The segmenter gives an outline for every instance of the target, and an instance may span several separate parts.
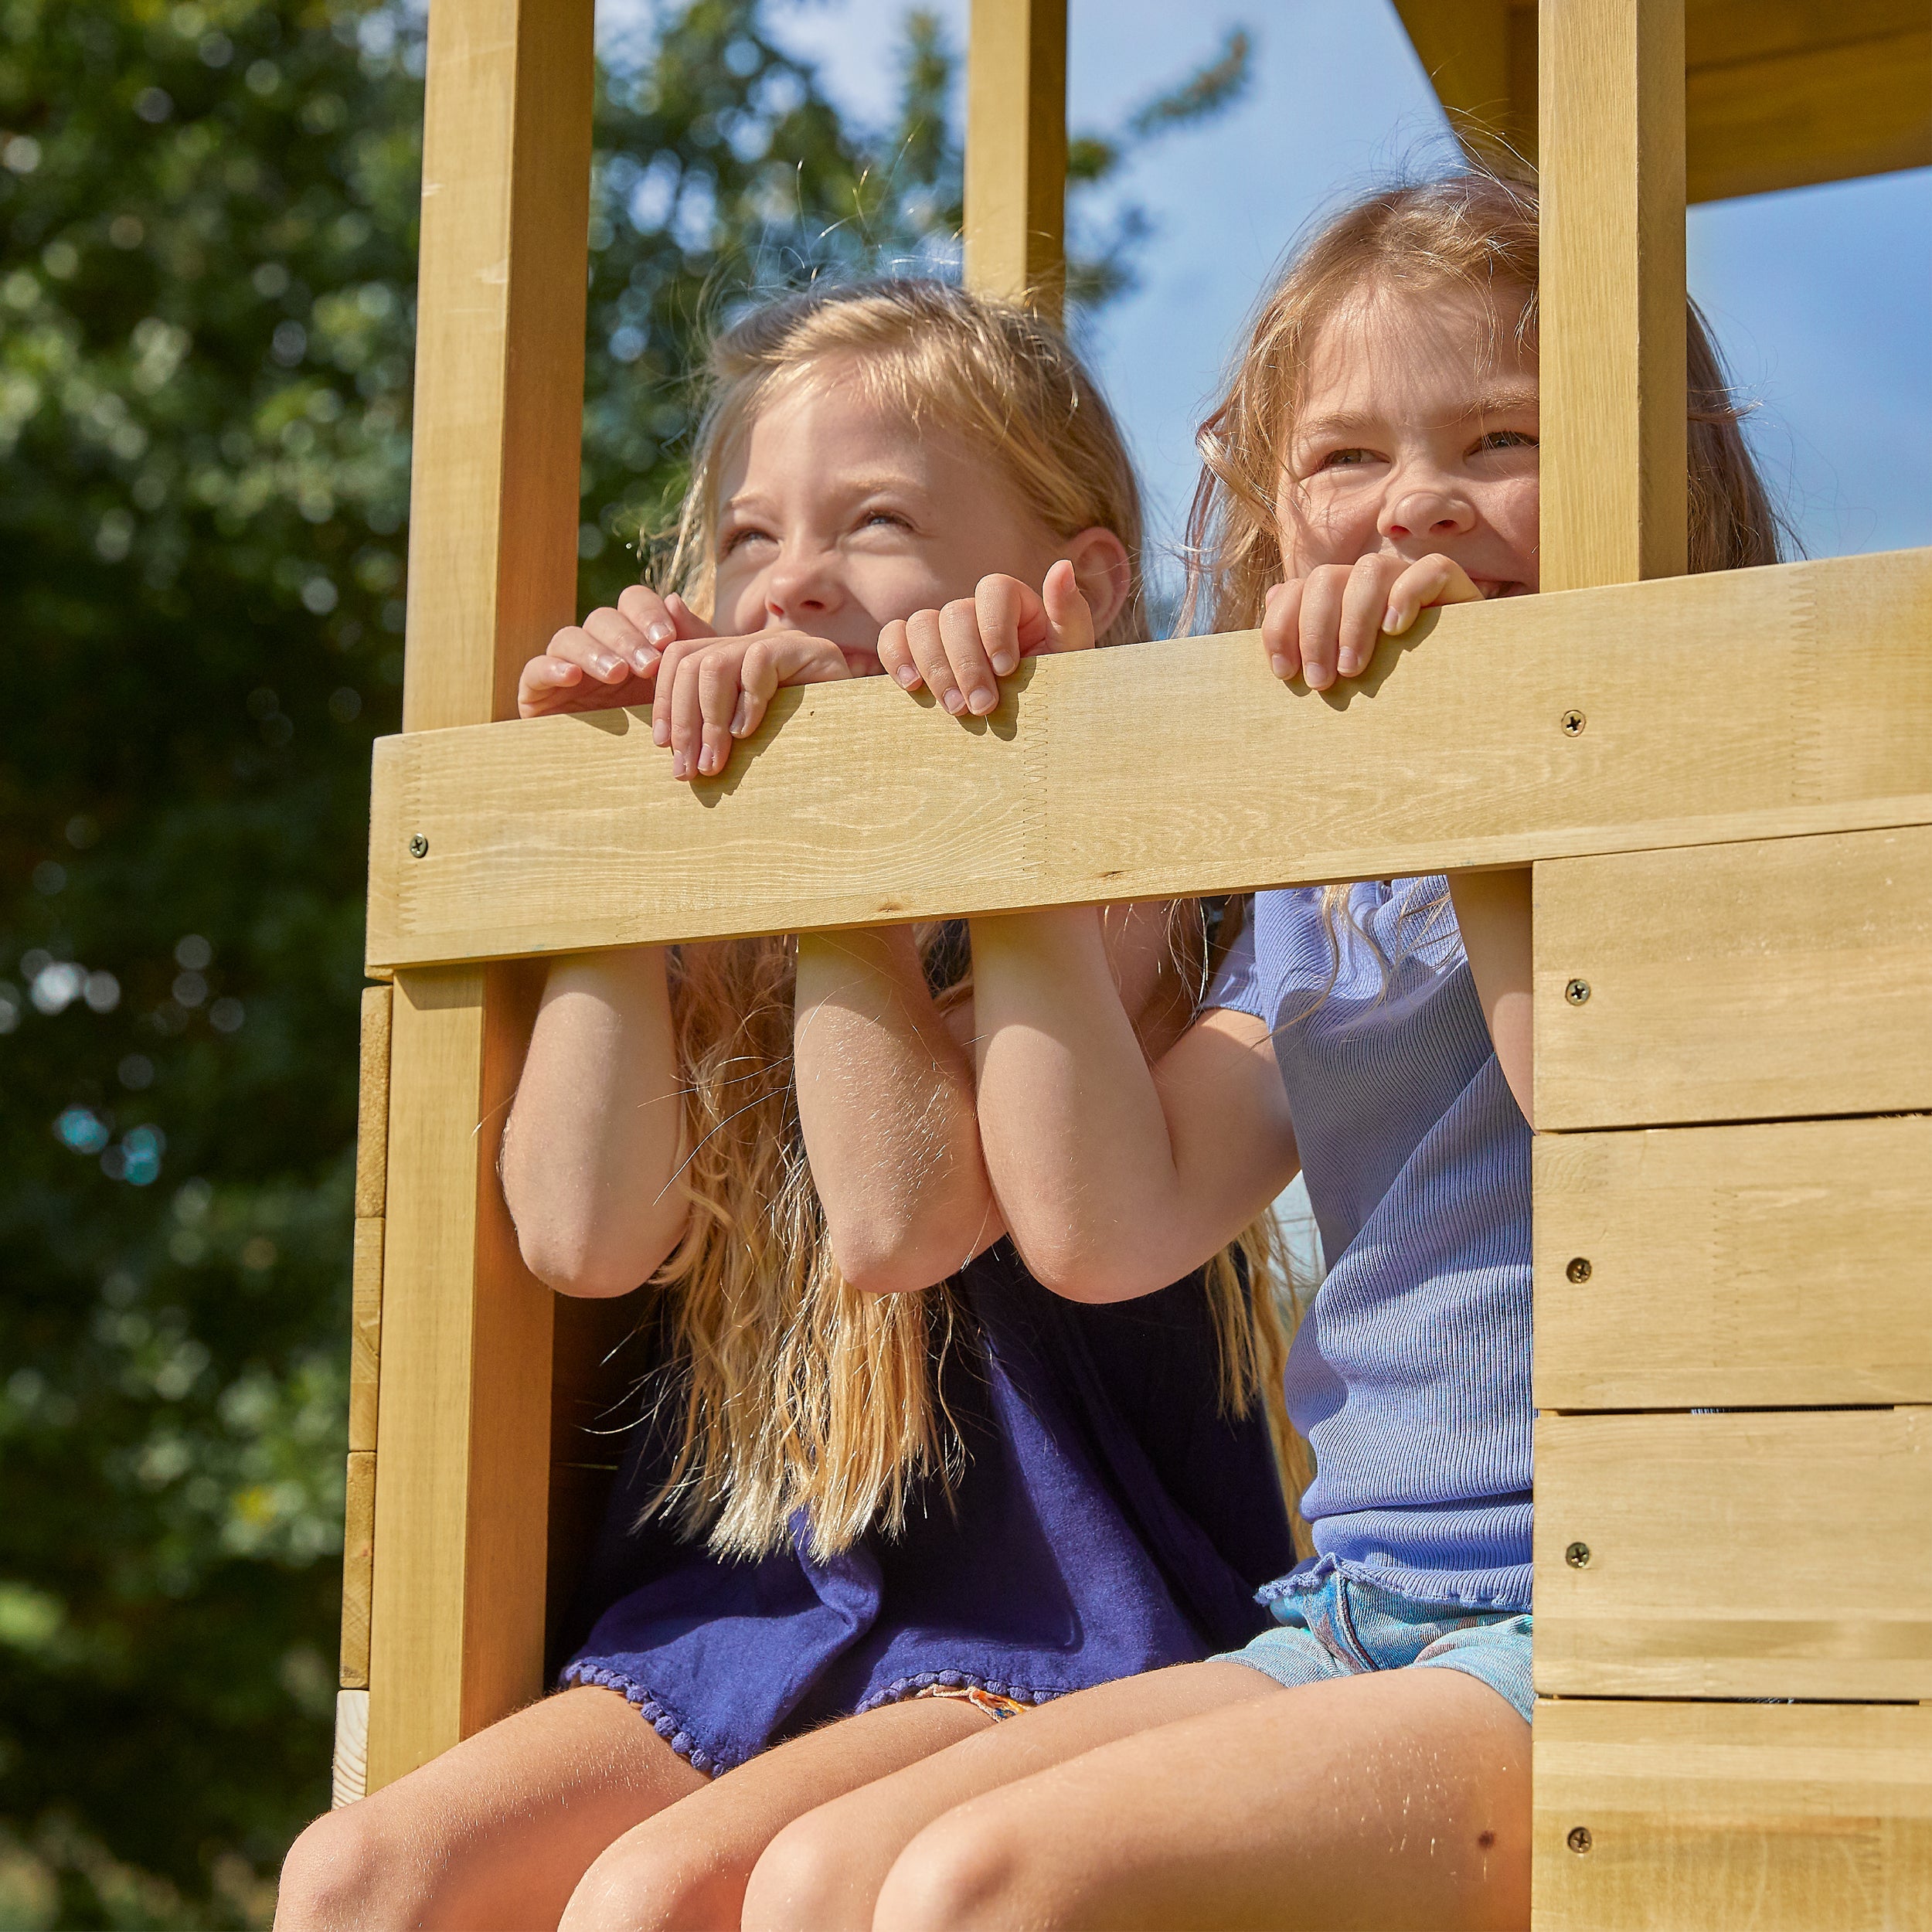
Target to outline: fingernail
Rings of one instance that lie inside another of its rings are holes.
[[[652,736],[654,745],[659,748],[668,747],[670,743],[670,730],[668,724],[653,724]]]
[[[1353,676],[1359,668],[1359,660],[1357,654],[1351,651],[1345,651],[1338,655],[1338,672],[1342,676]]]
[[[957,715],[966,709],[964,699],[957,689],[949,689],[944,695],[943,700],[944,706],[951,714]]]
[[[593,666],[600,677],[607,677],[622,668],[621,661],[613,654],[599,653],[592,660]]]
[[[1017,656],[1010,653],[1001,653],[992,658],[993,668],[998,675],[1005,676],[1011,674],[1017,666],[1019,660]]]
[[[733,737],[743,737],[749,729],[748,718],[750,706],[748,699],[741,698],[734,712],[730,728]]]
[[[1289,662],[1284,656],[1277,654],[1271,656],[1270,661],[1271,670],[1278,677],[1287,679],[1292,674],[1292,668]]]
[[[918,681],[918,672],[910,665],[902,665],[896,668],[893,674],[896,682],[903,687],[910,689]]]
[[[1390,607],[1385,613],[1381,628],[1385,634],[1396,634],[1401,628],[1401,620],[1394,607]]]
[[[648,675],[653,672],[660,660],[660,655],[656,649],[641,648],[634,654],[633,662],[637,675]]]
[[[650,644],[661,649],[673,641],[675,636],[675,627],[661,618],[646,627],[645,635]]]
[[[674,750],[672,759],[672,770],[674,779],[684,779],[686,775],[687,760],[684,751],[681,750]]]
[[[996,708],[998,702],[997,693],[981,688],[975,688],[968,698],[968,707],[975,715],[985,715]]]
[[[698,770],[700,775],[709,775],[716,770],[716,754],[712,747],[707,745],[700,750],[698,762]]]

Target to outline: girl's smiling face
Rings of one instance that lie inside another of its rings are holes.
[[[1539,416],[1536,359],[1516,341],[1515,320],[1527,294],[1501,287],[1492,301],[1458,284],[1410,291],[1372,287],[1338,307],[1314,332],[1275,504],[1286,576],[1298,578],[1321,564],[1349,564],[1379,553],[1408,560],[1440,553],[1459,565],[1487,598],[1529,594],[1538,589]]]
[[[824,366],[761,409],[721,477],[713,624],[721,634],[745,635],[769,629],[796,630],[838,645],[855,675],[879,672],[876,642],[886,624],[971,594],[981,577],[1001,572],[1037,586],[1055,562],[1101,539],[1125,555],[1110,532],[1087,531],[1071,539],[1057,537],[1029,513],[998,464],[977,456],[959,437],[932,426],[910,427],[902,417],[872,403],[833,366]]]

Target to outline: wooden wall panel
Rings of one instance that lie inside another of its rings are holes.
[[[679,784],[640,715],[619,711],[382,740],[376,747],[368,957],[379,966],[1403,872],[1697,839],[1932,818],[1932,682],[1923,675],[1923,637],[1932,625],[1932,549],[1447,609],[1383,650],[1360,687],[1319,696],[1278,684],[1251,635],[1160,643],[1030,662],[988,719],[959,722],[879,679],[784,692],[721,781]],[[1158,785],[1146,774],[1157,747],[1212,741],[1217,750]]]
[[[369,1680],[372,1560],[375,1505],[375,1457],[367,1451],[351,1451],[346,1461],[342,1605],[338,1680],[342,1689],[366,1690]]]
[[[1540,1134],[1534,1144],[1536,1403],[1545,1410],[1932,1403],[1932,1118],[1914,1117],[1580,1134]]]
[[[1535,1923],[1540,1932],[1923,1932],[1932,1894],[1932,1707],[1610,1702],[1568,1699],[1540,1701],[1535,1723]],[[1571,1834],[1587,1832],[1587,1849],[1572,1850]]]
[[[338,1808],[361,1799],[366,1794],[367,1773],[366,1758],[369,1694],[366,1689],[343,1689],[337,1692],[334,1750],[332,1771],[331,1808]]]
[[[1536,1682],[1539,1691],[1565,1695],[1869,1699],[1932,1699],[1932,1409],[1539,1417],[1536,1440]],[[1580,1546],[1589,1553],[1580,1568],[1570,1558]]]
[[[1932,825],[1629,854],[1539,864],[1535,884],[1536,1120],[1543,1131],[1932,1108]]]
[[[1053,321],[1060,319],[1064,292],[1064,212],[1067,148],[1066,114],[1066,0],[973,0],[971,12],[964,184],[964,276],[968,287],[986,295],[1029,303]]]
[[[357,1141],[354,1212],[359,1218],[380,1217],[385,1212],[386,1179],[392,987],[383,985],[366,987],[362,994]]]
[[[349,1447],[352,1451],[373,1451],[377,1446],[381,1321],[385,1222],[382,1218],[358,1217],[354,1225],[352,1292],[352,1321],[349,1417]]]

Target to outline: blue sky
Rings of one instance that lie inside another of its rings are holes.
[[[1313,216],[1396,168],[1445,153],[1446,131],[1427,83],[1387,0],[1070,0],[1070,94],[1074,128],[1103,128],[1217,47],[1227,27],[1245,24],[1257,39],[1257,83],[1244,100],[1205,129],[1167,138],[1126,170],[1118,191],[1154,218],[1138,290],[1100,316],[1084,345],[1130,430],[1163,537],[1171,543],[1194,474],[1192,430],[1247,314],[1284,251]],[[1758,404],[1752,431],[1768,475],[1811,555],[1932,543],[1932,170],[1699,207],[1689,217],[1690,285],[1712,319],[1739,386]],[[818,60],[828,88],[848,109],[876,124],[889,121],[898,80],[892,52],[906,0],[775,0],[773,19],[784,39]],[[964,49],[967,0],[929,0]],[[605,0],[607,17],[636,16],[649,0]]]

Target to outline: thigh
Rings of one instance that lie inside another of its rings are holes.
[[[916,1764],[821,1805],[780,1834],[755,1870],[743,1908],[744,1932],[866,1932],[882,1886],[902,1851],[923,1828],[971,1799],[1032,1777],[1106,1743],[1177,1720],[1278,1694],[1277,1685],[1260,1672],[1236,1663],[1209,1662],[1173,1667],[1067,1696],[978,1733]]]
[[[802,1814],[932,1756],[992,1725],[992,1720],[961,1700],[923,1699],[892,1704],[832,1723],[775,1747],[645,1821],[610,1845],[585,1875],[562,1921],[565,1932],[645,1932],[645,1927],[738,1927],[747,1880],[762,1852],[781,1829]]]
[[[451,1927],[472,1932],[554,1926],[576,1883],[600,1852],[628,1828],[706,1784],[617,1692],[588,1686],[553,1695],[493,1725],[371,1796],[317,1820],[298,1842],[284,1869],[276,1924],[284,1932],[319,1932],[332,1927]]]
[[[1505,1699],[1475,1678],[1451,1670],[1381,1672],[1267,1694],[1100,1747],[961,1805],[911,1842],[882,1889],[876,1922],[897,1932],[976,1932],[1010,1926],[1182,1932],[1187,1928],[1440,1932],[1526,1926],[1529,1896],[1530,1729]]]

